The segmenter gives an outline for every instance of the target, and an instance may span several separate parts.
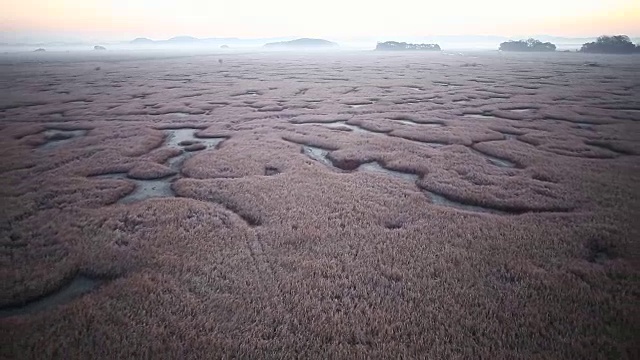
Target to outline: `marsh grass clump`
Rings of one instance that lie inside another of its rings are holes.
[[[191,152],[203,150],[207,148],[207,147],[205,144],[201,143],[194,143],[183,147],[185,151]]]
[[[270,136],[258,141],[251,141],[251,135],[233,137],[225,141],[222,146],[214,151],[201,152],[186,161],[182,171],[187,176],[197,178],[235,178],[256,175],[264,175],[265,167],[276,167],[280,172],[285,172],[299,165],[303,159],[291,156],[292,149],[301,149],[300,145],[295,145]]]
[[[357,169],[362,163],[361,161],[354,159],[347,159],[334,156],[336,155],[331,155],[332,153],[327,154],[327,159],[330,160],[333,165],[343,170],[352,171]]]

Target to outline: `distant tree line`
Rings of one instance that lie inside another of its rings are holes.
[[[524,52],[550,52],[556,50],[556,45],[549,42],[544,43],[536,39],[531,38],[527,40],[511,41],[504,42],[500,44],[499,50],[503,51]]]
[[[436,44],[414,44],[402,42],[390,41],[378,43],[375,50],[384,51],[390,51],[388,50],[397,51],[417,50],[422,51],[441,51],[440,45]]]
[[[582,47],[580,51],[586,53],[600,53],[623,54],[640,53],[640,45],[634,45],[628,36],[624,35],[608,36],[603,36],[596,38],[598,39],[594,42],[585,43]]]

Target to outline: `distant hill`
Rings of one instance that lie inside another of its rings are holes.
[[[221,45],[236,46],[262,46],[265,42],[277,40],[278,41],[285,40],[282,38],[252,39],[243,39],[230,37],[220,38],[204,38],[202,39],[190,36],[178,36],[169,39],[159,40],[153,40],[146,38],[137,38],[128,42],[133,45],[147,45],[160,46],[164,45],[177,46],[195,46],[200,47],[205,46],[211,46],[220,47]]]
[[[264,47],[271,48],[324,48],[337,47],[338,44],[327,40],[321,39],[303,38],[288,41],[274,42],[265,44]]]
[[[201,41],[200,39],[194,37],[188,36],[178,36],[169,39],[165,41],[167,42],[172,43],[193,43]]]
[[[146,38],[136,38],[129,43],[134,44],[149,44],[154,43],[154,41],[150,39]]]
[[[402,42],[390,41],[378,43],[375,50],[378,51],[441,51],[440,45],[436,44],[415,44]]]

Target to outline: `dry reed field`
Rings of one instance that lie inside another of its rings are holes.
[[[182,56],[104,54],[81,56],[50,54],[0,56],[0,359],[255,358],[613,358],[640,358],[640,57],[577,54],[423,53],[357,53],[326,54],[258,53]]]

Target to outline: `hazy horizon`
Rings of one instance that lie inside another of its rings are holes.
[[[199,0],[186,0],[177,5],[164,1],[136,0],[132,1],[26,0],[21,2],[0,4],[0,42],[53,42],[57,41],[102,42],[128,41],[140,37],[162,40],[178,36],[191,36],[199,38],[237,38],[241,39],[309,37],[339,40],[365,38],[418,38],[456,36],[496,36],[513,38],[542,34],[555,37],[578,38],[591,38],[605,34],[624,34],[634,37],[640,36],[640,3],[636,1],[614,0],[606,2],[597,0],[560,2],[548,0],[537,1],[533,7],[506,1],[488,0],[481,3],[459,0],[433,3],[411,0],[396,0],[393,7],[374,5],[362,0],[343,2],[328,0],[314,7],[289,0],[277,0],[266,3],[248,0],[222,4]]]

